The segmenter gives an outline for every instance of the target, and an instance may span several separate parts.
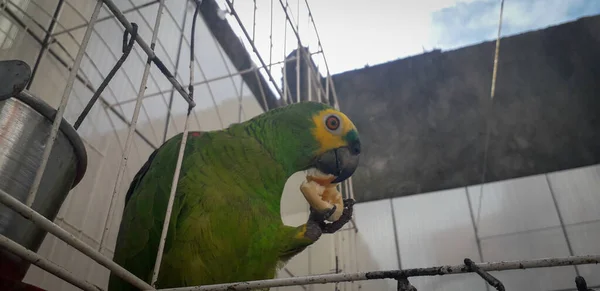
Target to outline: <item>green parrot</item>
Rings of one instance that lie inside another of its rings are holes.
[[[326,221],[337,207],[321,210],[312,209],[308,220],[305,224],[295,227],[283,225],[280,210],[280,203],[285,183],[293,173],[305,171],[332,178],[331,183],[339,183],[350,177],[357,168],[361,149],[358,131],[347,116],[327,105],[315,102],[303,102],[271,110],[243,123],[234,124],[223,130],[207,132],[189,132],[156,288],[170,288],[269,279],[273,279],[279,269],[290,259],[318,240],[323,233],[334,233],[350,220],[354,202],[351,198],[343,200],[343,212],[340,218],[332,223]],[[124,211],[115,248],[114,261],[149,284],[154,266],[182,135],[181,133],[168,140],[153,153],[135,176],[126,194]],[[108,291],[138,290],[117,276],[111,274]]]

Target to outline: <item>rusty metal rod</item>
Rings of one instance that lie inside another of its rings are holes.
[[[464,262],[466,266],[468,266],[470,270],[476,273],[489,284],[495,288],[499,291],[505,291],[505,288],[502,282],[487,272],[480,269],[471,259],[465,257]]]
[[[379,279],[395,279],[403,277],[430,276],[470,273],[474,271],[467,266],[463,264],[461,265],[449,265],[424,268],[419,268],[400,270],[376,271],[370,272],[348,273],[333,274],[264,280],[210,285],[178,288],[158,289],[164,291],[177,291],[224,290],[245,290],[299,285],[359,281]],[[600,255],[587,255],[585,256],[575,256],[555,258],[546,258],[530,260],[506,261],[474,264],[480,269],[486,271],[499,271],[521,269],[538,268],[588,264],[600,264]]]
[[[36,253],[24,247],[3,235],[0,235],[0,247],[2,247],[16,255],[41,268],[75,286],[86,291],[102,291],[101,288],[85,280],[80,279],[71,272],[56,264],[42,257]]]
[[[101,265],[110,270],[114,274],[134,286],[143,290],[153,290],[151,286],[128,271],[110,259],[94,249],[87,244],[48,219],[12,196],[0,188],[0,203],[5,205],[18,213],[22,216],[30,221],[40,228],[52,234],[58,238],[76,249]]]
[[[233,6],[233,3],[229,0],[225,0],[225,1],[229,8],[232,16],[234,16],[247,40],[249,41],[254,53],[255,53],[263,68],[267,68],[268,67],[264,61],[254,43],[251,37],[248,33],[239,16]],[[279,96],[283,96],[281,90],[277,87],[277,83],[272,76],[269,70],[266,70],[265,72],[274,86]]]
[[[42,156],[40,165],[37,170],[33,182],[26,200],[26,204],[30,207],[32,206],[40,186],[42,178],[46,168],[53,147],[58,134],[59,127],[62,121],[71,92],[86,48],[90,40],[93,29],[93,27],[102,7],[102,2],[98,0],[82,40],[77,54],[67,80],[58,109],[51,128],[49,136],[47,139]]]
[[[175,88],[186,101],[190,106],[195,107],[196,103],[190,99],[188,94],[183,87],[174,77],[172,73],[168,70],[164,64],[156,55],[153,49],[155,44],[148,45],[140,35],[138,34],[135,39],[138,44],[142,49],[148,56],[149,60],[155,64],[160,71],[164,74],[167,79]],[[133,28],[130,22],[119,9],[115,3],[111,0],[101,0],[114,15],[117,19],[129,33],[133,33]]]

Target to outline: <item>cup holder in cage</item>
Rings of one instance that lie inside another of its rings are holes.
[[[29,80],[30,72],[29,67],[22,61],[0,61],[0,189],[25,204],[39,167],[42,161],[42,157],[57,111],[39,98],[24,89]],[[73,127],[63,119],[60,124],[56,140],[53,145],[37,194],[31,208],[50,220],[54,220],[69,191],[81,181],[87,168],[87,154],[83,142]],[[0,234],[34,252],[38,250],[46,234],[44,230],[5,205],[0,203]],[[0,276],[10,280],[21,281],[30,266],[29,262],[5,250],[0,248]]]

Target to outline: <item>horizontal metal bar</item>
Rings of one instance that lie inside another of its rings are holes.
[[[101,288],[87,281],[78,278],[67,270],[48,260],[29,250],[3,235],[0,235],[0,246],[20,257],[37,266],[62,279],[75,286],[87,291],[102,291]]]
[[[192,84],[194,87],[216,81],[221,80],[235,76],[250,73],[263,68],[262,66],[260,67],[255,67],[234,73],[217,77],[210,79],[196,82]],[[112,107],[120,106],[129,103],[135,102],[137,98],[133,98],[131,99],[125,100],[109,105]],[[142,97],[144,99],[154,97],[163,94],[167,93],[172,89],[167,89],[169,90],[165,90],[146,95]]]
[[[359,281],[379,279],[395,279],[403,277],[430,276],[469,273],[474,272],[470,268],[463,264],[451,266],[450,265],[424,268],[419,268],[400,270],[376,271],[370,272],[348,273],[321,275],[274,279],[210,285],[178,288],[158,289],[160,291],[177,291],[224,290],[245,290],[311,284],[318,284]],[[548,258],[529,260],[507,261],[474,264],[483,271],[499,271],[521,269],[538,268],[588,264],[600,264],[600,255],[589,255],[587,256],[574,256],[558,258]]]
[[[296,59],[295,56],[288,59],[272,63],[266,66],[256,66],[240,71],[235,72],[230,74],[220,76],[205,80],[196,82],[192,84],[194,87],[213,82],[236,76],[255,72],[255,71],[263,69],[267,69],[269,66],[282,64],[286,61],[290,62]],[[144,96],[143,99],[154,97],[163,94],[169,93],[171,89],[161,91],[149,94]],[[137,98],[130,99],[111,104],[110,107],[114,107],[123,105],[128,103],[135,102]],[[323,51],[318,51],[310,54],[313,55],[321,53]]]
[[[0,2],[0,10],[4,9],[4,10],[12,19],[12,21],[16,22],[21,28],[39,44],[42,45],[42,39],[38,36],[30,29],[27,26],[20,17],[19,17],[10,9],[5,6],[3,2]],[[130,122],[119,112],[115,108],[111,107],[109,102],[102,96],[100,97],[102,104],[106,107],[120,119],[124,123],[130,126]],[[72,70],[69,64],[61,57],[51,48],[47,51],[68,71]],[[93,93],[97,90],[93,86],[83,75],[77,74],[76,78],[89,90]],[[138,130],[136,129],[136,134],[152,148],[153,148],[154,150],[158,148],[145,136]],[[64,48],[59,45],[64,52],[68,54],[68,53]],[[21,10],[19,11],[25,15],[27,15],[25,11]],[[31,17],[30,20],[35,22]],[[43,27],[40,28],[44,29]]]
[[[168,80],[175,88],[187,102],[191,107],[195,107],[196,103],[192,100],[190,98],[188,94],[180,83],[176,80],[171,72],[166,68],[164,64],[156,55],[153,50],[142,38],[138,33],[135,39],[138,44],[144,51],[148,56],[150,60],[154,63],[165,76]],[[117,19],[129,33],[133,33],[133,27],[124,15],[112,0],[100,0],[103,1],[109,10],[115,15]]]
[[[154,288],[117,264],[110,259],[98,252],[82,241],[77,238],[73,235],[32,209],[19,201],[0,188],[0,202],[18,213],[22,216],[31,221],[39,227],[52,234],[110,270],[114,274],[133,285],[143,290],[154,290]]]

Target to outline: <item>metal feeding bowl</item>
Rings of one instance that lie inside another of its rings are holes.
[[[49,137],[54,118],[57,111],[37,97],[26,91],[22,91],[5,100],[0,99],[0,188],[23,203],[25,203],[38,169],[41,163],[45,145]],[[87,166],[87,154],[83,143],[75,129],[63,119],[60,124],[59,131],[44,172],[38,192],[33,203],[32,208],[50,220],[54,220],[69,191],[79,183],[84,176]],[[0,204],[0,234],[16,242],[36,253],[46,235],[45,231],[3,204]],[[20,281],[25,275],[29,267],[30,263],[3,249],[0,249],[0,272],[3,276]]]

